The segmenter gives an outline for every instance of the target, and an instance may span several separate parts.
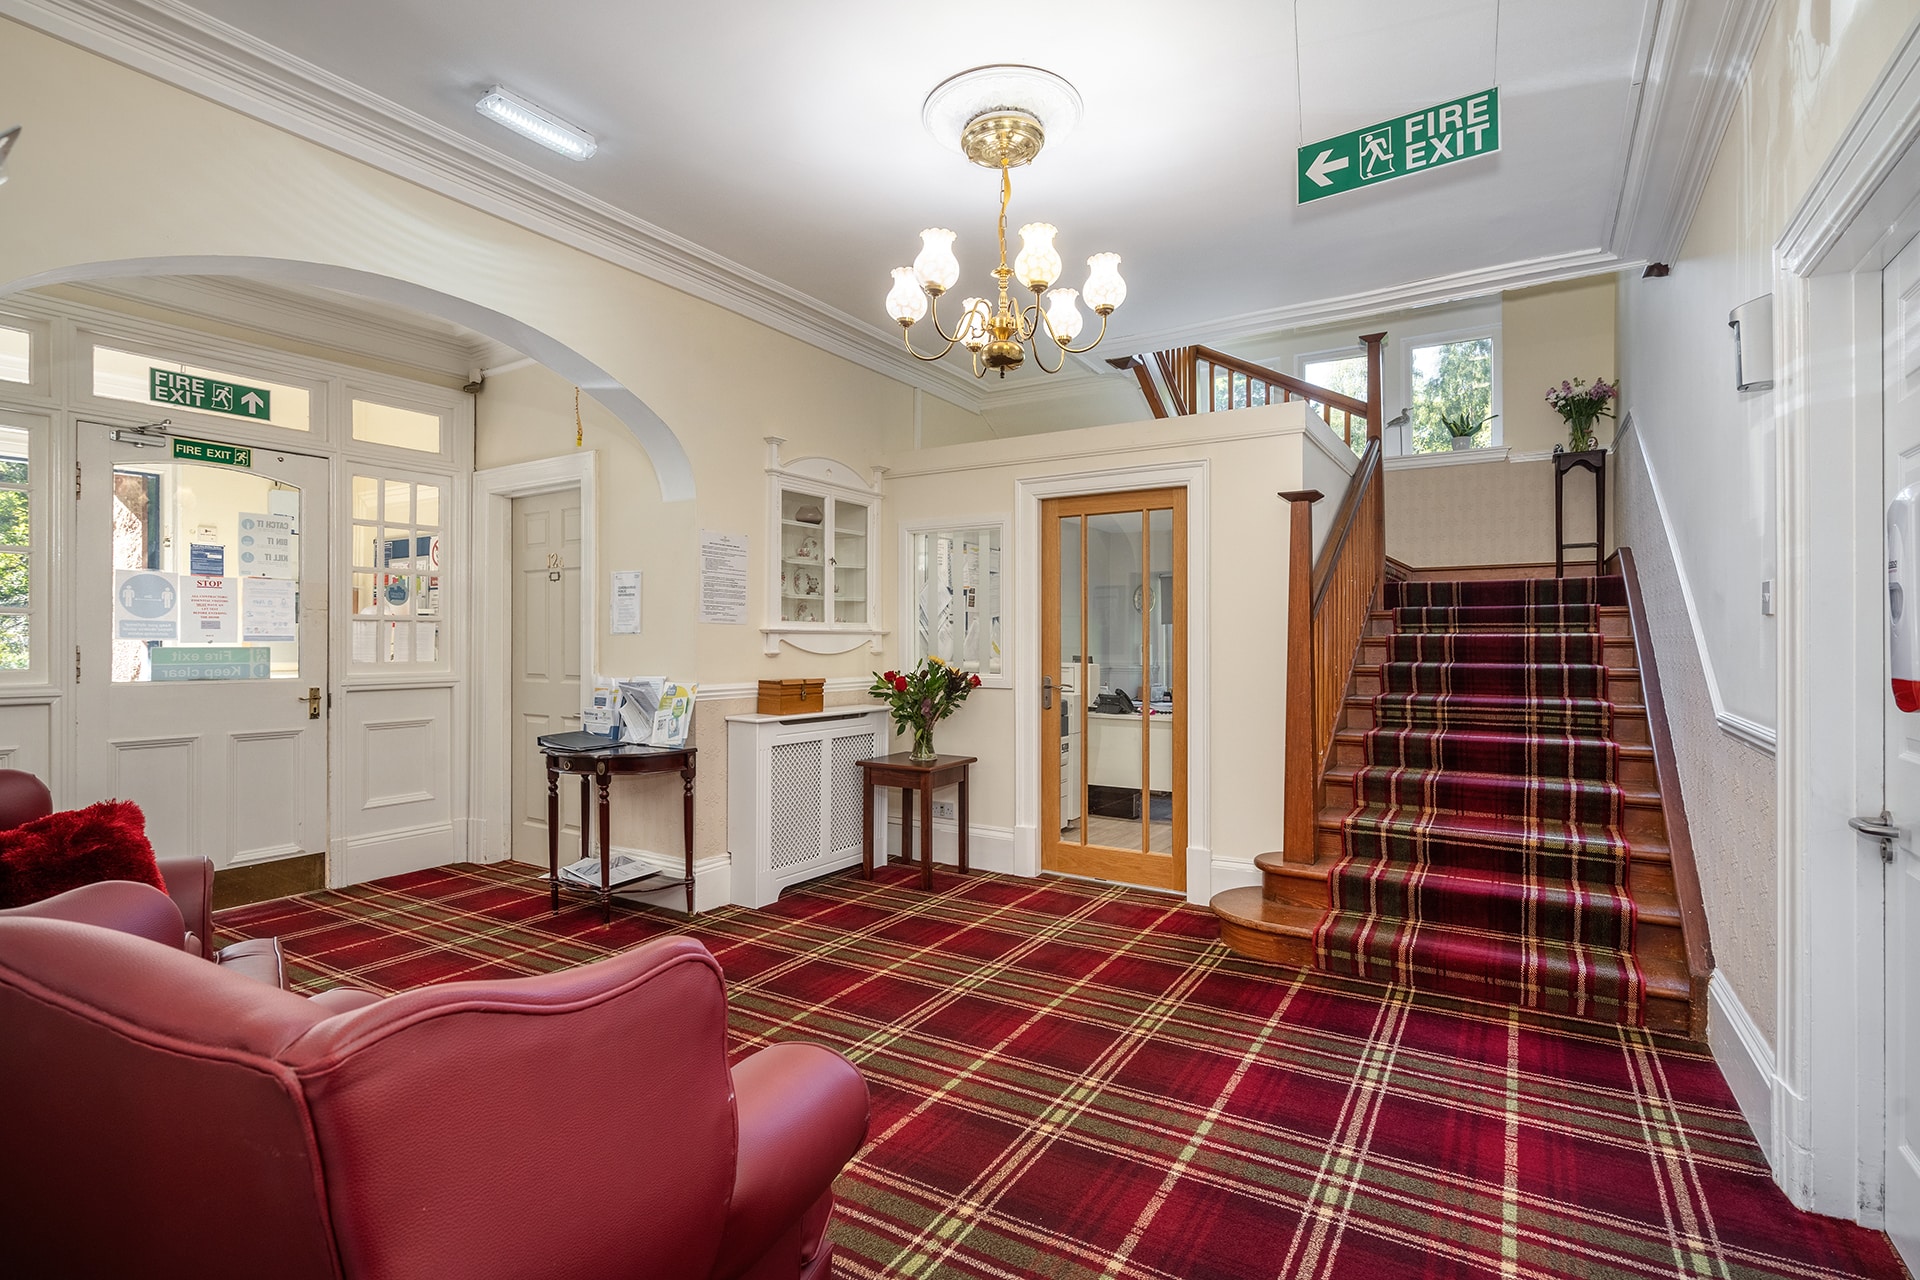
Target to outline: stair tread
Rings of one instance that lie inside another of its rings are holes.
[[[1483,729],[1462,729],[1458,730],[1408,730],[1417,733],[1446,733],[1466,736],[1499,737],[1566,738],[1575,741],[1613,741],[1608,739],[1591,738],[1580,735],[1503,734]],[[1391,733],[1400,730],[1367,729],[1351,726],[1340,726],[1335,731],[1335,740],[1357,746],[1363,743],[1368,736],[1376,732]],[[1654,751],[1650,744],[1612,742],[1622,758],[1654,759]]]
[[[1223,891],[1211,898],[1210,907],[1218,915],[1244,927],[1264,932],[1311,938],[1324,913],[1324,909],[1272,902],[1264,899],[1258,886],[1246,886]]]
[[[1409,776],[1440,775],[1485,779],[1500,785],[1519,786],[1531,780],[1527,776],[1455,769],[1417,769],[1400,766],[1377,765],[1347,766],[1336,765],[1328,768],[1322,775],[1325,780],[1344,782],[1351,787],[1359,773],[1365,770],[1397,771]],[[1661,796],[1657,789],[1629,789],[1608,780],[1575,779],[1570,781],[1597,786],[1611,786],[1620,791],[1623,803],[1637,807],[1660,807]]]

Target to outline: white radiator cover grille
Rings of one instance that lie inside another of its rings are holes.
[[[863,811],[864,789],[862,772],[858,762],[875,754],[875,742],[870,734],[839,736],[831,741],[830,827],[828,852],[834,854],[859,850],[863,836]]]
[[[770,774],[770,866],[778,871],[821,858],[822,780],[822,741],[815,739],[775,743],[771,749]]]

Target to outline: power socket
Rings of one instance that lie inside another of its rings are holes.
[[[956,820],[955,802],[935,800],[933,806],[933,813],[936,820]]]

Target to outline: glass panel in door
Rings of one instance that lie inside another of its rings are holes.
[[[830,587],[827,580],[828,560],[826,514],[828,503],[824,495],[784,488],[781,493],[781,620],[787,622],[826,622],[825,604]]]
[[[864,624],[867,618],[869,548],[867,544],[869,513],[867,505],[836,499],[833,504],[833,544],[830,550],[830,576],[833,595],[833,621],[840,623]]]
[[[1092,693],[1086,720],[1087,842],[1113,849],[1144,850],[1145,770],[1144,714],[1141,704],[1144,671],[1142,621],[1137,604],[1146,569],[1143,513],[1136,511],[1088,515],[1084,542],[1087,671],[1085,680]]]

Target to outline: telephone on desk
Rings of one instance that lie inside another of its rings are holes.
[[[1123,690],[1116,689],[1109,692],[1099,694],[1092,704],[1090,710],[1095,713],[1137,715],[1139,709],[1129,695]]]

